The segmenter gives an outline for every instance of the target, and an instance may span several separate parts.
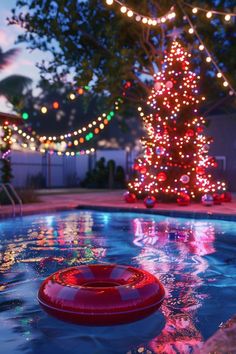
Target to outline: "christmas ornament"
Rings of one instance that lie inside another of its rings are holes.
[[[166,88],[170,89],[173,88],[173,84],[172,81],[167,81],[166,84]]]
[[[196,173],[199,175],[201,175],[205,174],[205,168],[200,166],[196,167]]]
[[[205,154],[206,153],[208,152],[210,147],[209,144],[204,144],[202,148],[202,150]]]
[[[201,201],[202,199],[202,204],[206,206],[212,206],[214,201],[213,200],[213,196],[209,194],[205,194],[204,196],[203,194]]]
[[[204,127],[201,126],[197,127],[197,131],[198,133],[202,133],[204,129],[202,128]]]
[[[138,163],[134,163],[133,168],[133,169],[137,171],[137,169],[138,171],[140,167]]]
[[[144,199],[144,203],[147,208],[152,208],[154,207],[156,202],[156,198],[153,196],[148,196]]]
[[[124,193],[124,200],[128,203],[134,203],[136,202],[136,198],[135,194],[131,193],[128,191]]]
[[[161,147],[157,147],[156,150],[156,154],[159,155],[163,155],[165,152],[165,148]]]
[[[142,174],[146,174],[147,171],[146,167],[141,167],[140,170],[141,175]]]
[[[161,90],[162,85],[161,82],[156,82],[154,85],[155,90],[157,91]]]
[[[220,205],[221,203],[221,199],[219,194],[215,193],[213,195],[213,201],[215,205]]]
[[[160,172],[159,174],[158,172],[157,179],[159,182],[163,182],[166,181],[167,177],[165,173],[164,172]]]
[[[190,201],[190,199],[189,195],[185,193],[181,193],[177,199],[177,201],[178,205],[183,206],[185,206],[189,205]]]
[[[195,134],[193,129],[189,129],[186,131],[186,135],[189,137],[193,137]]]
[[[231,193],[227,192],[225,192],[221,194],[220,198],[222,202],[230,202],[232,201],[232,197]]]
[[[189,183],[190,179],[188,175],[183,175],[180,177],[180,181],[185,184]]]

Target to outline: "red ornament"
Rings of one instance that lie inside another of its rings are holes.
[[[213,193],[213,201],[215,205],[220,205],[221,203],[221,196],[219,194],[215,193],[214,195]]]
[[[147,208],[153,208],[156,202],[156,198],[153,196],[148,196],[144,199],[144,203]]]
[[[162,86],[161,82],[156,82],[154,85],[155,90],[159,91],[159,89],[160,91]]]
[[[133,169],[137,171],[137,169],[138,171],[140,167],[139,164],[135,163],[133,166]]]
[[[196,134],[195,133],[193,129],[189,129],[186,131],[186,135],[190,137],[192,137]]]
[[[173,82],[171,81],[167,81],[166,84],[166,88],[170,89],[173,88]]]
[[[206,168],[200,166],[196,167],[196,173],[199,175],[204,175],[205,173],[205,169]]]
[[[230,202],[232,201],[232,197],[231,193],[227,192],[225,192],[221,194],[220,198],[222,202]]]
[[[177,199],[178,206],[179,205],[181,206],[185,206],[189,205],[190,201],[190,197],[189,195],[185,193],[181,193]]]
[[[147,168],[145,167],[141,167],[140,169],[140,173],[143,174],[145,174],[147,172]]]
[[[157,180],[160,182],[162,182],[166,181],[167,177],[165,173],[164,172],[160,172],[157,176]]]
[[[136,201],[136,195],[133,193],[131,193],[127,191],[127,192],[124,193],[124,200],[128,203],[135,203]]]
[[[198,133],[202,133],[204,129],[202,128],[204,127],[201,126],[197,127],[197,131]]]

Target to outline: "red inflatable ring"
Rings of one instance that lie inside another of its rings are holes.
[[[39,302],[44,309],[51,315],[63,320],[80,324],[91,325],[106,325],[126,323],[138,320],[147,316],[157,310],[160,306],[164,298],[165,292],[163,287],[156,277],[146,271],[129,266],[97,264],[99,265],[84,265],[65,269],[57,272],[48,277],[42,284],[39,290],[38,297]]]

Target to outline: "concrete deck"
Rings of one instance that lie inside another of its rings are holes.
[[[180,206],[174,203],[157,203],[154,208],[150,209],[146,208],[142,201],[131,204],[124,202],[123,197],[124,191],[95,190],[77,189],[72,189],[66,190],[56,189],[54,190],[42,190],[38,192],[39,196],[39,202],[35,203],[25,204],[23,206],[23,215],[72,209],[77,208],[89,208],[114,211],[121,210],[135,212],[140,212],[160,214],[175,216],[192,217],[204,217],[236,220],[236,198],[230,203],[224,203],[220,205],[215,205],[208,208],[200,203],[193,203],[188,206]],[[10,217],[12,216],[12,206],[0,206],[0,212],[1,218]],[[19,205],[16,208],[17,216],[19,213]]]

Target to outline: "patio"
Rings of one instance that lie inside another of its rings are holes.
[[[123,197],[124,191],[118,190],[112,191],[108,190],[78,189],[51,189],[47,190],[38,190],[39,202],[27,204],[23,205],[23,215],[71,209],[76,208],[90,207],[94,209],[110,210],[121,210],[160,214],[175,216],[208,217],[216,217],[222,219],[235,220],[236,216],[236,202],[234,197],[232,202],[219,205],[214,205],[210,207],[206,207],[200,203],[192,203],[187,206],[181,207],[174,203],[157,203],[153,209],[147,209],[141,201],[131,204],[124,202]],[[12,206],[1,206],[1,218],[12,216]]]

